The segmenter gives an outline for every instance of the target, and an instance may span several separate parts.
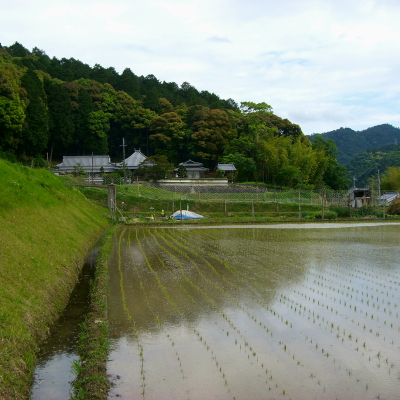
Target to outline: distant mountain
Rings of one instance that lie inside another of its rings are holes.
[[[377,175],[379,169],[381,174],[385,172],[388,167],[400,167],[400,145],[391,144],[391,145],[386,146],[374,149],[371,151],[363,152],[356,155],[346,166],[349,178],[355,177],[357,180],[357,186],[360,187],[367,186],[370,178]]]
[[[329,132],[310,135],[309,138],[312,142],[317,135],[321,135],[326,140],[333,139],[338,149],[337,161],[342,165],[348,164],[357,154],[373,150],[374,149],[393,144],[400,144],[400,129],[388,124],[383,124],[360,131],[355,131],[349,128],[342,128]]]

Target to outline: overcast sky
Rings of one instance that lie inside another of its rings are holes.
[[[224,99],[232,98],[238,103],[245,101],[269,103],[276,114],[300,125],[305,134],[320,133],[344,127],[360,130],[383,123],[400,127],[400,0],[190,0],[0,0],[0,43],[7,47],[17,41],[30,50],[34,47],[44,50],[50,57],[77,59],[92,66],[97,63],[106,68],[112,66],[120,73],[128,66],[137,75],[155,75],[160,81],[175,82],[179,85],[186,81],[198,89],[213,92]]]

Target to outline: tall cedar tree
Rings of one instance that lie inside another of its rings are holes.
[[[46,103],[46,96],[43,85],[36,72],[28,69],[22,77],[21,80],[21,86],[26,90],[28,102],[25,112],[26,116],[23,132],[23,142],[21,148],[22,151],[27,155],[35,156],[44,152],[47,148],[49,137],[49,131],[48,122],[49,124],[48,113]]]

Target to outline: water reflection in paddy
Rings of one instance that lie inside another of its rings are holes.
[[[108,369],[115,382],[109,397],[160,399],[327,399],[394,398],[398,395],[400,371],[398,310],[400,277],[398,237],[399,225],[384,225],[299,229],[226,228],[184,229],[122,228],[116,236],[110,267],[109,317],[113,344]]]

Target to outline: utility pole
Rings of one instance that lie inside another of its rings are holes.
[[[357,179],[356,180],[355,176],[353,176],[353,189],[357,188],[356,187],[356,183],[355,183]]]
[[[119,146],[123,147],[123,168],[124,180],[124,184],[126,184],[126,176],[125,159],[125,148],[126,146],[124,138],[123,137],[122,145]]]
[[[378,168],[378,206],[380,211],[382,209],[381,206],[381,189],[380,172]],[[383,206],[383,219],[385,219],[384,210],[384,204]]]
[[[380,181],[380,172],[378,168],[378,198],[380,202],[381,191],[380,186],[381,186]]]

